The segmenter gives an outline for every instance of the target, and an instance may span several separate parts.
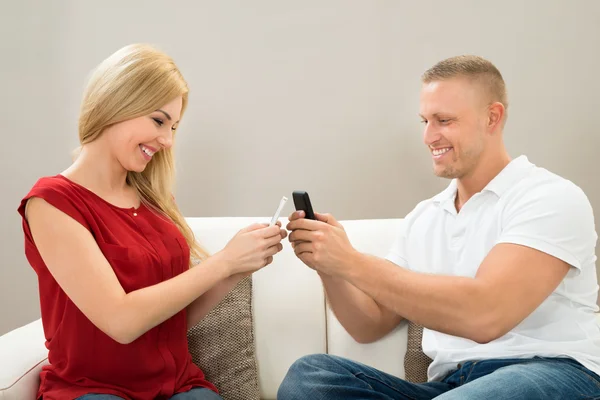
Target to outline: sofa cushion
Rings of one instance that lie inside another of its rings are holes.
[[[188,337],[189,349],[194,363],[202,369],[207,379],[217,387],[222,397],[226,400],[259,400],[258,374],[255,353],[252,313],[251,295],[252,291],[252,279],[249,277],[244,279],[200,322],[188,331]]]
[[[423,327],[410,321],[408,324],[408,329],[407,348],[404,360],[405,379],[410,382],[417,383],[422,383],[427,382],[427,373],[429,365],[432,361],[428,356],[423,353],[422,348],[422,341]]]

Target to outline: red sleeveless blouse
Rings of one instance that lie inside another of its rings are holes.
[[[156,284],[181,274],[188,268],[190,253],[187,243],[173,222],[142,205],[137,209],[115,207],[92,192],[61,175],[40,179],[22,201],[18,210],[23,218],[26,257],[38,276],[42,320],[50,364],[44,367],[40,375],[41,381],[38,396],[48,400],[73,399],[88,393],[112,394],[127,399],[167,399],[178,393],[188,391],[194,387],[204,387],[217,391],[215,387],[205,379],[203,372],[193,363],[188,349],[186,313],[184,309],[129,344],[119,344],[95,326],[72,302],[54,279],[39,254],[24,216],[26,201],[32,197],[39,197],[71,217],[91,232],[115,273],[125,292],[129,292]]]

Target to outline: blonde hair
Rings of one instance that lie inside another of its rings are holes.
[[[472,55],[463,55],[452,57],[441,61],[426,71],[422,76],[422,82],[426,83],[460,77],[470,79],[480,83],[492,102],[498,102],[502,103],[505,109],[508,109],[508,103],[506,87],[503,77],[497,68],[489,61],[481,57]]]
[[[170,57],[147,44],[133,44],[121,48],[103,61],[94,71],[85,90],[79,117],[79,138],[81,145],[92,142],[100,136],[104,129],[116,123],[146,115],[151,113],[179,96],[183,99],[181,113],[182,117],[188,102],[188,86],[178,68]],[[127,182],[137,191],[142,202],[146,205],[172,220],[183,235],[190,248],[191,259],[204,259],[209,255],[195,240],[194,235],[177,206],[172,195],[174,182],[174,157],[172,147],[156,153],[142,173],[128,171]]]

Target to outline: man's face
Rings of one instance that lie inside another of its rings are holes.
[[[453,78],[447,80],[435,81],[423,84],[420,99],[420,115],[425,126],[423,134],[424,141],[430,152],[433,162],[434,172],[437,176],[447,178],[462,178],[469,175],[477,165],[487,145],[486,125],[488,104],[479,85],[464,78]]]

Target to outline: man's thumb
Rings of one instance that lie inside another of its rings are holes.
[[[324,222],[330,225],[337,226],[337,227],[341,226],[338,222],[332,215],[327,213],[325,214],[318,213],[314,212],[315,216],[318,221]]]

